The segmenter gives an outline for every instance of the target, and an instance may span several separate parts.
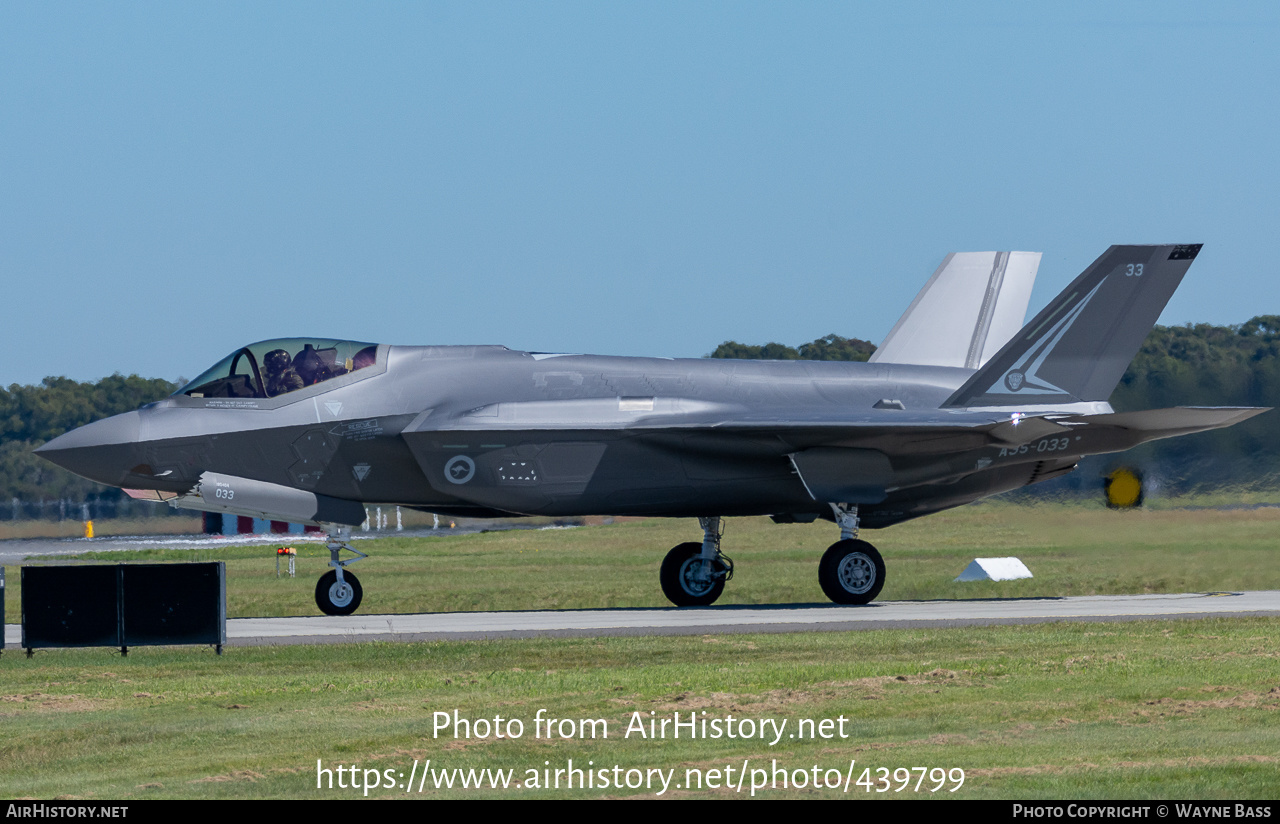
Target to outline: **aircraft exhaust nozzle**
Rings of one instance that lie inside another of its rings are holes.
[[[169,501],[171,506],[213,512],[218,512],[250,517],[316,525],[332,523],[356,526],[365,521],[366,515],[362,504],[272,483],[205,471],[192,491]]]

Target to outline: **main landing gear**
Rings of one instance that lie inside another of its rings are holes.
[[[885,579],[885,565],[878,551],[868,542],[856,539],[859,524],[856,505],[831,504],[837,522],[841,528],[841,539],[828,548],[819,565],[819,583],[829,599],[838,604],[866,604],[873,600],[882,589]]]
[[[722,527],[720,516],[698,518],[704,532],[703,543],[688,542],[677,545],[666,556],[660,569],[660,581],[664,594],[675,606],[707,606],[715,602],[723,591],[725,584],[733,576],[733,561],[719,551]]]
[[[349,545],[350,528],[346,526],[333,526],[327,534],[327,545],[331,558],[329,564],[333,569],[321,576],[315,589],[315,600],[321,611],[328,615],[351,615],[359,606],[362,599],[362,588],[356,576],[345,569],[349,565],[364,559],[367,555],[356,550]],[[343,548],[359,556],[349,560],[340,560],[339,555]]]
[[[836,523],[841,527],[841,538],[825,552],[819,565],[819,584],[829,599],[838,604],[867,604],[877,597],[885,583],[885,565],[879,552],[870,543],[857,539],[859,524],[856,505],[830,504]],[[668,553],[661,566],[660,579],[664,594],[675,606],[709,606],[722,595],[725,583],[733,577],[733,561],[720,552],[721,522],[720,517],[703,517],[698,520],[704,531],[703,543],[690,542],[679,544]]]

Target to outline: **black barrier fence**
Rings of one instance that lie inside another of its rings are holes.
[[[30,656],[36,648],[105,646],[119,647],[126,656],[129,646],[213,644],[219,654],[226,638],[225,563],[213,563],[131,564],[78,566],[24,566],[21,570],[22,645]]]

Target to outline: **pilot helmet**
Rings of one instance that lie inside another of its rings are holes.
[[[276,349],[267,353],[264,358],[264,365],[269,372],[277,374],[282,373],[291,365],[291,359],[287,351],[283,349]]]

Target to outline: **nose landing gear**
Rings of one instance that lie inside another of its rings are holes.
[[[356,576],[345,569],[349,565],[364,559],[367,555],[356,550],[349,545],[350,526],[333,526],[327,533],[327,545],[331,558],[329,564],[333,569],[321,576],[316,586],[315,599],[318,607],[324,614],[337,616],[350,615],[359,607],[362,599],[362,588]],[[359,557],[344,561],[338,556],[344,548]]]

